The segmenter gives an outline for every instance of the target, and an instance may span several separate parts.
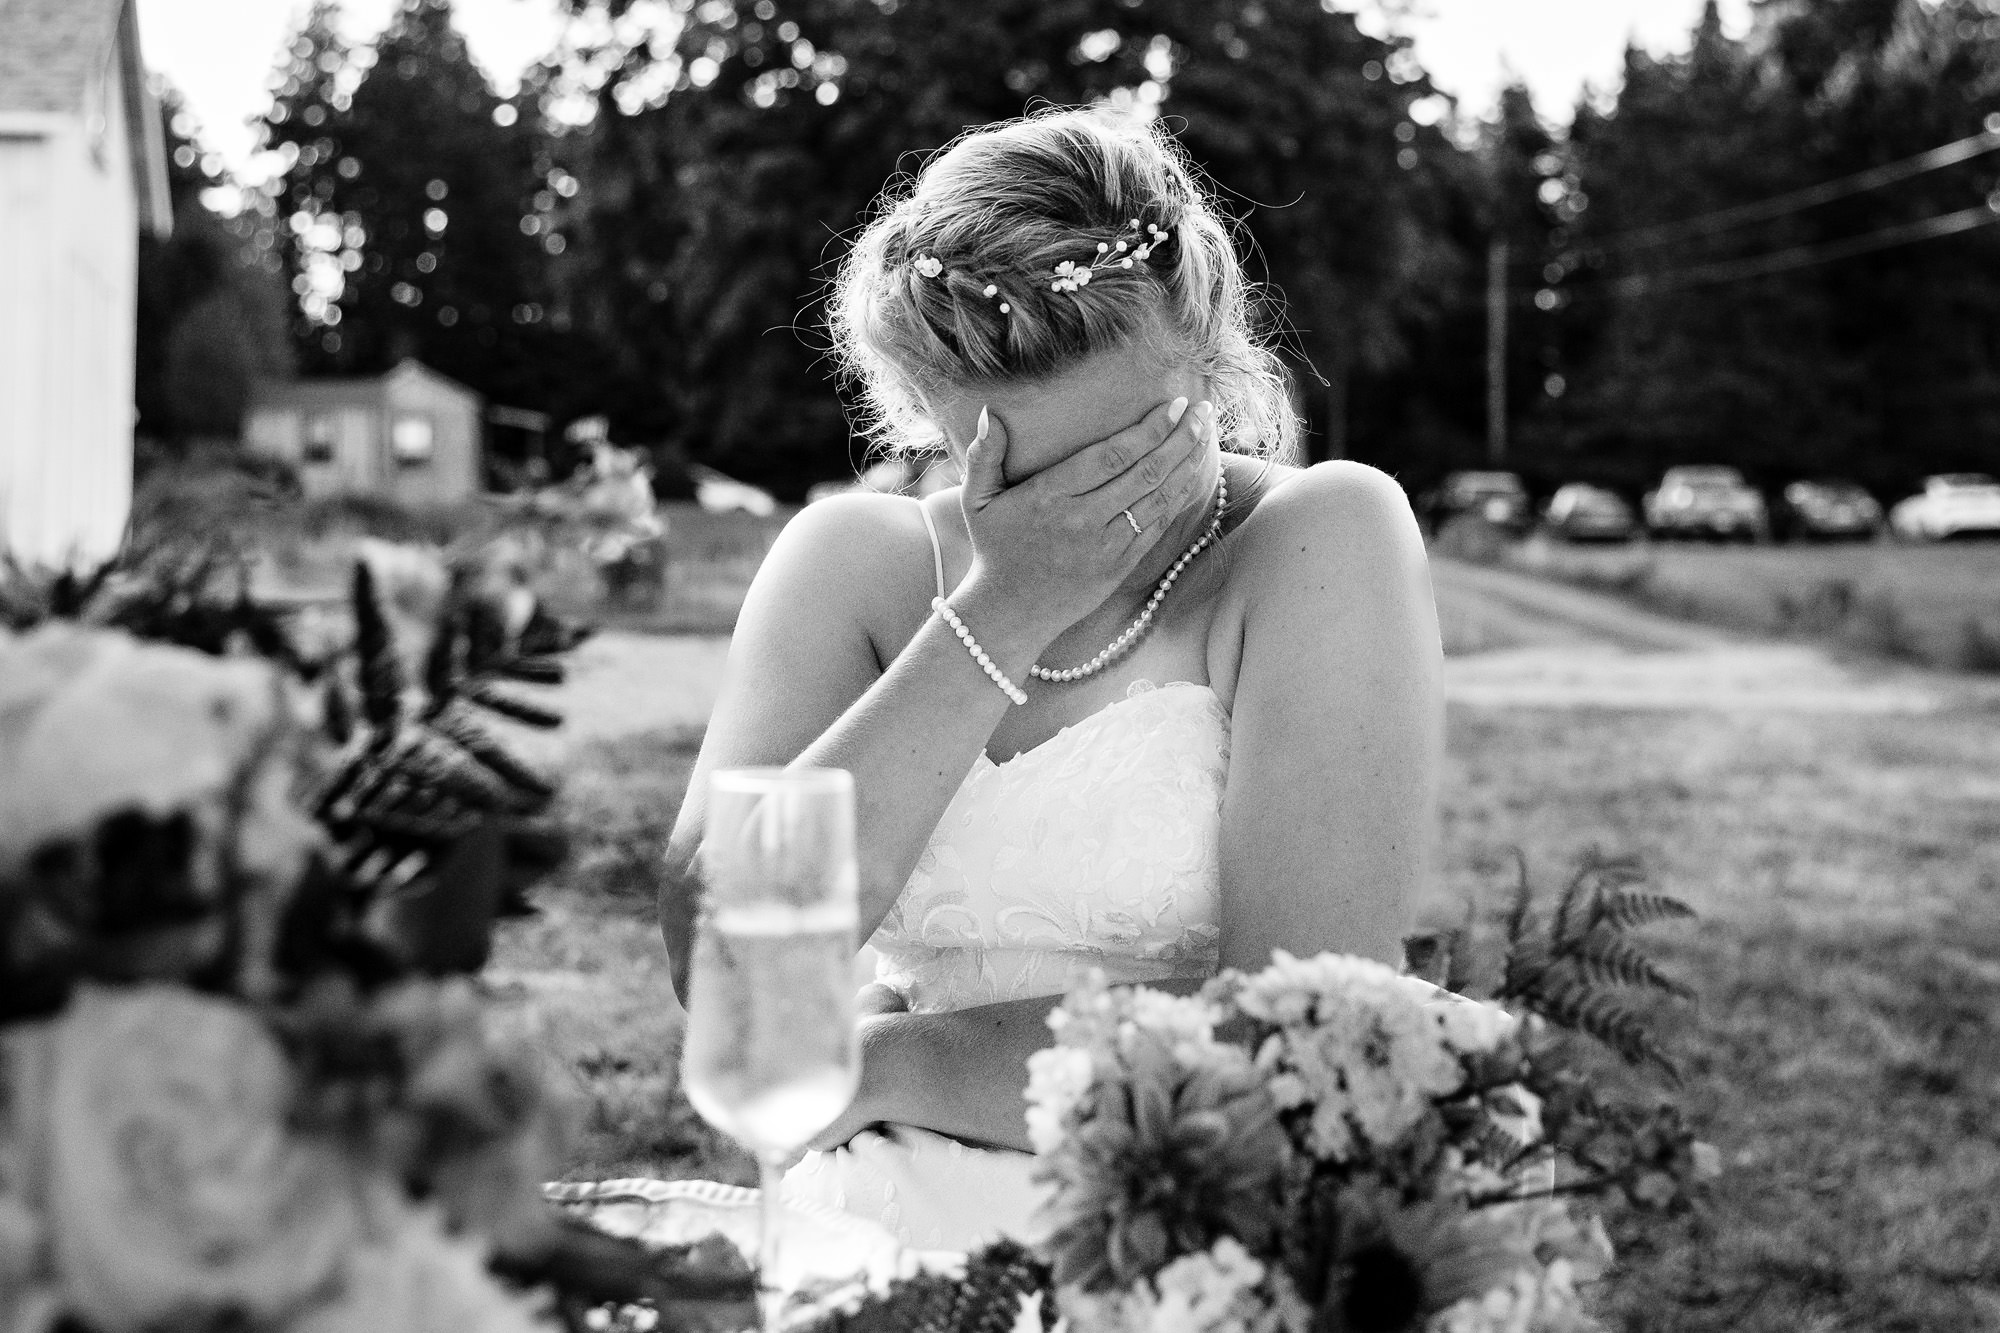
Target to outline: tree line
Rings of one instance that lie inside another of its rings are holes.
[[[256,374],[370,374],[412,355],[507,406],[609,419],[614,440],[650,448],[665,467],[698,460],[789,495],[861,463],[821,337],[821,289],[878,189],[966,128],[1042,106],[1108,99],[1163,117],[1237,217],[1295,380],[1313,457],[1353,456],[1396,472],[1414,489],[1492,457],[1485,403],[1490,264],[1504,242],[1506,463],[1542,486],[1588,478],[1636,492],[1672,462],[1734,462],[1767,486],[1805,475],[1844,474],[1891,494],[1929,471],[1991,467],[2000,456],[2000,226],[1999,156],[1974,141],[1958,161],[1824,201],[1798,191],[1987,132],[2000,148],[2000,2],[1988,0],[1757,0],[1748,33],[1728,35],[1710,3],[1682,55],[1627,53],[1622,86],[1552,123],[1515,87],[1485,121],[1468,117],[1433,87],[1404,38],[1330,0],[675,0],[571,0],[571,34],[505,98],[471,59],[443,0],[407,0],[378,41],[350,47],[325,0],[311,11],[274,74],[264,137],[283,169],[225,224],[201,202],[216,183],[184,119],[173,121],[181,237],[151,254],[142,315],[141,428],[168,441],[225,430],[232,397]],[[1916,240],[1947,215],[1959,231]]]

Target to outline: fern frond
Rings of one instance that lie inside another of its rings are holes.
[[[1546,940],[1534,935],[1516,941],[1509,949],[1504,962],[1502,982],[1495,998],[1502,1001],[1517,997],[1525,997],[1533,993],[1543,977],[1553,971],[1555,960]]]
[[[498,776],[523,796],[527,805],[538,808],[554,796],[554,784],[513,756],[482,729],[463,705],[455,703],[448,706],[432,720],[431,725],[442,735]]]
[[[351,596],[363,713],[371,726],[384,731],[395,728],[401,718],[404,679],[393,636],[376,593],[373,576],[366,561],[356,561]]]
[[[461,697],[480,706],[530,726],[547,729],[560,726],[562,718],[560,714],[524,700],[483,680],[475,680],[466,684],[461,691]]]
[[[351,739],[354,729],[353,707],[346,688],[337,671],[329,671],[322,688],[322,704],[321,727],[326,737],[336,745],[344,745]]]
[[[442,708],[455,689],[459,673],[458,658],[460,618],[455,607],[448,601],[440,611],[425,664],[424,675],[424,688],[433,710]]]
[[[562,684],[566,678],[565,668],[560,661],[548,656],[517,656],[490,666],[491,674],[523,683],[552,686]]]
[[[1663,971],[1634,944],[1620,935],[1604,929],[1596,929],[1574,941],[1563,953],[1586,978],[1605,984],[1657,990],[1685,999],[1694,998],[1691,989]]]
[[[1636,1066],[1651,1063],[1663,1071],[1672,1083],[1679,1084],[1678,1068],[1650,1034],[1643,1017],[1579,978],[1552,972],[1545,975],[1531,991],[1520,997],[1526,1006],[1553,1024],[1587,1035],[1608,1046],[1628,1063]]]
[[[1514,899],[1506,921],[1506,933],[1510,945],[1522,940],[1527,932],[1531,921],[1530,910],[1532,892],[1524,851],[1517,846],[1511,849],[1516,862],[1517,878]]]
[[[1663,920],[1694,918],[1697,914],[1688,904],[1669,895],[1657,893],[1630,893],[1615,889],[1600,895],[1596,922],[1621,931]]]

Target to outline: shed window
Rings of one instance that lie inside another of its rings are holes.
[[[398,463],[407,466],[418,466],[426,464],[432,459],[434,448],[434,435],[432,423],[427,417],[416,415],[401,415],[394,419],[391,429],[391,453]]]
[[[303,461],[308,464],[326,464],[334,461],[336,452],[336,438],[335,423],[331,417],[323,415],[308,416],[305,426],[302,450]]]

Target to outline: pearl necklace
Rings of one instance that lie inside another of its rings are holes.
[[[1084,679],[1101,671],[1134,645],[1150,626],[1158,607],[1188,564],[1216,541],[1220,534],[1228,495],[1225,469],[1219,477],[1215,514],[1207,528],[1174,563],[1163,576],[1135,621],[1094,657],[1082,665],[1065,668],[1048,668],[1037,663],[1028,668],[1032,677],[1046,682],[1066,683]]]

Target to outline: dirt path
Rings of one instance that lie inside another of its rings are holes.
[[[1754,639],[1653,614],[1606,595],[1437,557],[1433,562],[1434,585],[1449,645],[1487,649],[1456,654],[1446,660],[1446,697],[1472,706],[1592,707],[1641,709],[1763,710],[1882,714],[1934,712],[1954,708],[2000,709],[2000,681],[1887,663],[1841,660],[1814,644]]]
[[[1453,647],[1485,648],[1448,657],[1444,682],[1450,702],[1477,707],[1592,707],[1622,709],[1767,710],[1878,714],[1927,713],[1956,708],[2000,709],[2000,680],[1877,663],[1840,661],[1814,645],[1751,639],[1641,611],[1611,597],[1507,572],[1438,559],[1433,568],[1440,613]],[[645,731],[700,732],[714,706],[723,678],[729,640],[718,636],[656,636],[607,631],[580,647],[573,658],[571,678],[554,701],[566,714],[562,745]]]

